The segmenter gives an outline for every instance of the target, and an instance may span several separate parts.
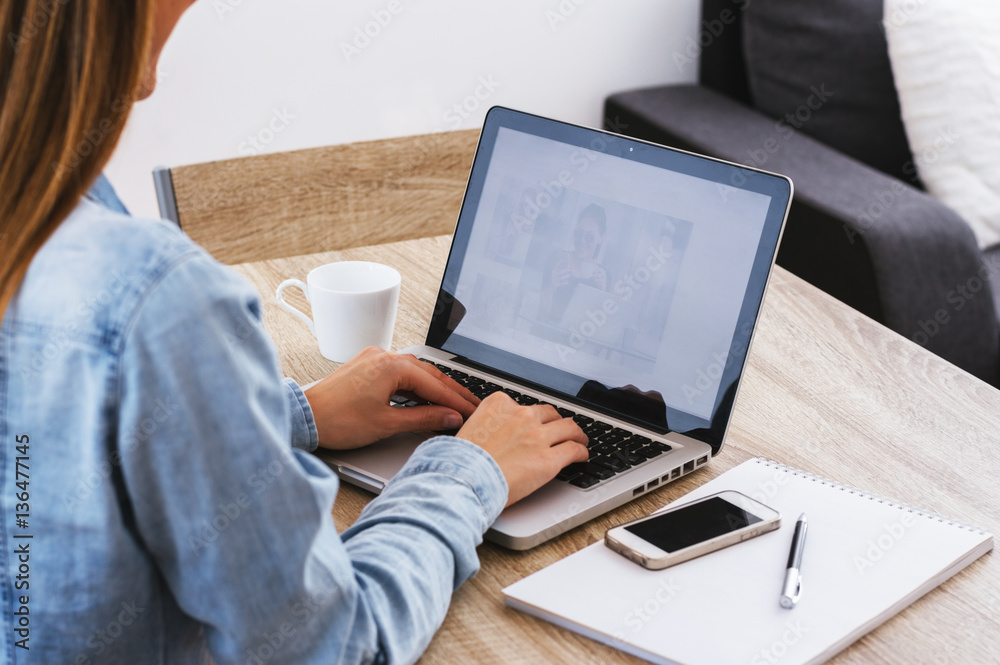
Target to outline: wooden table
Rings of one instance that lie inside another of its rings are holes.
[[[479,548],[482,572],[457,592],[446,621],[421,662],[426,663],[638,663],[642,661],[504,606],[501,588],[603,537],[606,528],[652,511],[750,457],[763,456],[965,521],[1000,534],[1000,392],[835,300],[782,269],[776,267],[725,447],[709,466],[530,551],[513,552],[487,542]],[[834,663],[999,663],[1000,655],[1000,559],[991,552],[836,657]],[[275,305],[273,294],[278,283],[289,276],[303,279],[310,268],[335,260],[373,260],[394,266],[404,275],[393,348],[422,343],[451,240],[444,236],[240,265],[235,268],[258,286],[265,300],[265,324],[279,347],[283,371],[303,384],[320,378],[337,367],[323,358],[306,327]],[[372,495],[345,484],[336,502],[333,515],[340,531],[352,523]],[[307,308],[303,297],[295,305]]]

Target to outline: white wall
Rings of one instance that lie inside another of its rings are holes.
[[[478,126],[489,106],[498,104],[582,124],[600,126],[603,97],[625,89],[696,79],[695,64],[678,65],[674,53],[685,51],[697,30],[699,0],[364,0],[349,3],[330,0],[199,0],[182,19],[161,58],[159,87],[153,96],[136,107],[124,138],[106,172],[134,214],[158,216],[150,172],[158,164],[173,166],[251,154]],[[375,37],[357,38],[367,28]]]

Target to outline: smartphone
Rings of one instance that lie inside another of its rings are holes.
[[[780,513],[741,493],[734,491],[724,491],[611,529],[606,533],[605,542],[609,548],[648,569],[662,569],[735,544],[776,529],[780,526]]]

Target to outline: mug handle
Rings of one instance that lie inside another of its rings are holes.
[[[282,293],[284,289],[291,286],[295,286],[301,289],[306,296],[307,300],[311,302],[309,299],[309,292],[307,284],[297,279],[287,279],[279,285],[276,291],[276,298],[280,307],[297,317],[305,323],[315,338],[316,336],[313,321],[301,311],[284,301],[282,297]]]

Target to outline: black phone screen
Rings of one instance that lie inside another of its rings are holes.
[[[625,527],[626,530],[662,550],[671,553],[762,521],[759,517],[744,510],[720,497],[713,498]]]

